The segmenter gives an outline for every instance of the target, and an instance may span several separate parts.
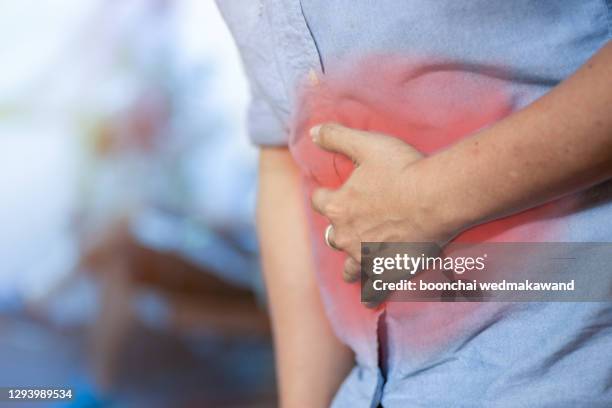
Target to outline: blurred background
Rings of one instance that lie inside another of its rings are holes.
[[[237,51],[212,0],[1,0],[0,9],[0,387],[70,387],[75,391],[72,402],[36,403],[37,407],[264,407],[275,406],[273,359],[253,228],[256,151],[248,142],[243,121],[249,96]],[[23,406],[2,401],[0,406]]]

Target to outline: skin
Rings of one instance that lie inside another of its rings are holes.
[[[326,317],[317,287],[309,242],[304,202],[299,170],[287,149],[266,147],[261,149],[259,172],[259,190],[257,214],[257,222],[264,276],[269,300],[276,354],[277,375],[279,382],[279,399],[282,407],[328,407],[341,382],[348,374],[354,363],[352,352],[336,338]]]
[[[476,225],[522,211],[590,187],[612,178],[612,43],[610,42],[573,75],[539,100],[490,127],[436,154],[425,157],[403,141],[384,135],[347,128],[337,124],[322,124],[311,129],[312,140],[322,149],[346,155],[356,163],[356,168],[342,187],[336,190],[319,189],[314,192],[312,202],[314,209],[329,219],[334,228],[331,235],[332,245],[348,254],[343,277],[348,283],[359,278],[360,246],[361,241],[380,242],[432,242],[442,246],[459,233]]]

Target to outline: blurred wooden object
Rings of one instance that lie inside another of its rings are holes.
[[[94,273],[101,282],[101,304],[100,313],[92,331],[94,362],[94,368],[100,384],[104,388],[111,387],[123,344],[129,335],[129,331],[134,322],[135,315],[132,310],[134,297],[141,289],[153,290],[167,301],[170,311],[169,328],[182,332],[204,329],[218,333],[222,336],[269,336],[268,317],[257,303],[254,295],[250,290],[239,288],[227,283],[208,271],[172,253],[161,252],[142,246],[131,236],[125,224],[119,224],[84,252],[81,268]]]

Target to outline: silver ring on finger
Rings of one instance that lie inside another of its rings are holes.
[[[324,234],[324,241],[326,245],[330,248],[335,250],[339,250],[340,249],[336,247],[331,238],[334,228],[332,224],[329,224],[326,228]]]

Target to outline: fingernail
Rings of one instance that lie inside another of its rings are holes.
[[[316,125],[310,129],[310,135],[314,144],[318,142],[319,133],[321,126],[322,125]]]

